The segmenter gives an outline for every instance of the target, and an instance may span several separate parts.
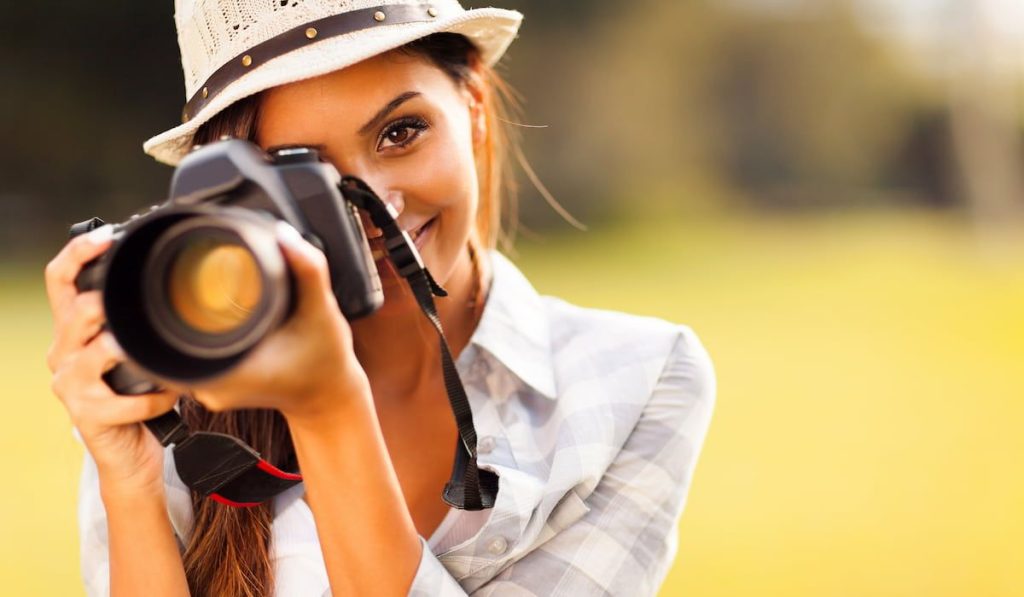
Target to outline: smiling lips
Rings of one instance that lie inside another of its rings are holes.
[[[436,220],[436,216],[426,221],[415,228],[406,231],[418,250],[421,250],[428,237],[427,233],[432,229],[433,225]],[[384,247],[384,243],[383,232],[376,228],[376,235],[368,237],[370,243],[372,255],[375,261],[379,261],[387,256]]]
[[[431,218],[420,226],[410,231],[409,232],[410,237],[418,247],[416,248],[422,248],[419,240],[432,226],[436,219],[437,218]]]

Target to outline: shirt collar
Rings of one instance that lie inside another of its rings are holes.
[[[547,398],[554,399],[557,392],[552,360],[550,338],[546,309],[540,296],[518,268],[502,254],[496,251],[491,251],[492,278],[491,285],[480,321],[469,343],[486,350],[522,381]]]

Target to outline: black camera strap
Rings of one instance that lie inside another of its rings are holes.
[[[458,429],[455,458],[451,477],[443,492],[443,500],[455,508],[470,510],[479,510],[493,508],[498,489],[497,474],[477,467],[477,439],[471,408],[443,330],[433,297],[448,295],[431,276],[408,234],[398,226],[392,207],[383,201],[360,179],[353,177],[344,177],[340,186],[345,198],[368,213],[373,224],[383,231],[387,253],[399,274],[407,280],[421,309],[438,334],[445,386]]]
[[[456,508],[470,510],[490,509],[494,506],[498,488],[497,474],[477,467],[477,440],[471,409],[443,330],[433,297],[448,295],[431,276],[408,234],[398,226],[392,208],[378,197],[365,183],[355,177],[344,177],[340,187],[346,199],[369,214],[372,222],[384,232],[386,252],[399,274],[407,280],[422,311],[438,333],[445,386],[459,432],[451,477],[442,494],[443,501]],[[186,486],[202,495],[224,504],[237,507],[257,506],[302,481],[301,475],[280,470],[265,460],[245,442],[226,434],[190,430],[176,410],[143,422],[164,447],[173,445],[176,471]],[[160,390],[141,370],[126,361],[104,375],[105,381],[120,394],[141,394]],[[104,224],[102,220],[95,218],[72,227],[72,235],[89,231]]]

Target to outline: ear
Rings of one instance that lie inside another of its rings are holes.
[[[485,107],[485,103],[487,91],[483,76],[478,67],[472,67],[470,75],[463,87],[463,93],[468,105],[471,122],[473,143],[474,147],[478,146],[486,139],[487,131],[487,121]]]

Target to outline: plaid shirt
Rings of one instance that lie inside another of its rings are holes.
[[[498,253],[492,253],[493,284],[479,325],[457,364],[469,397],[481,447],[478,463],[500,475],[496,506],[482,519],[479,513],[453,512],[448,516],[478,516],[474,534],[436,554],[422,537],[423,553],[410,593],[414,597],[477,595],[655,595],[676,554],[676,529],[715,402],[715,377],[709,357],[692,329],[660,320],[577,307],[553,298],[540,296],[512,263]],[[275,499],[273,554],[278,596],[331,595],[311,513],[298,486]],[[79,497],[83,575],[89,595],[107,595],[108,580],[105,518],[92,463],[87,455]],[[179,538],[190,532],[192,514],[187,491],[176,476],[169,452],[166,467],[169,515]]]

